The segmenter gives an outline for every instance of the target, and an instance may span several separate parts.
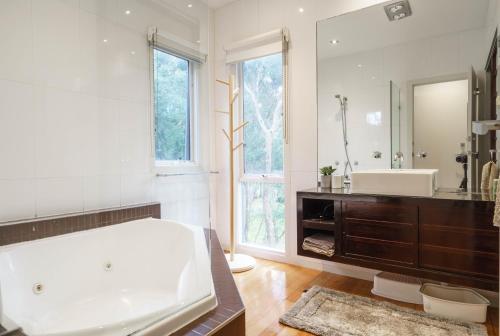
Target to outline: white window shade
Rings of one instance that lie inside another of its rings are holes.
[[[148,40],[150,45],[154,47],[165,51],[176,56],[196,62],[201,64],[206,63],[207,55],[200,50],[199,44],[184,40],[167,32],[161,31],[156,27],[150,27],[148,30]]]
[[[262,34],[236,42],[226,47],[225,46],[226,56],[226,64],[232,64],[248,60],[288,51],[289,37],[288,29],[284,28]]]

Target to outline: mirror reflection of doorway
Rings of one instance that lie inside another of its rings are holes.
[[[440,188],[458,188],[464,176],[464,171],[462,165],[456,163],[456,154],[462,150],[461,144],[467,143],[468,129],[467,123],[468,117],[468,99],[469,91],[467,79],[417,85],[413,86],[413,168],[422,169],[439,169],[438,180]]]

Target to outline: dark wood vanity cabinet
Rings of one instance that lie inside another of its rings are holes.
[[[499,253],[499,229],[492,225],[494,203],[477,199],[467,199],[455,194],[438,195],[432,198],[405,197],[349,194],[345,192],[304,191],[298,193],[297,244],[300,255],[415,276],[448,283],[498,291]],[[318,232],[334,235],[336,247],[334,256],[329,258],[302,249],[303,238]],[[327,218],[321,217],[322,209],[328,205],[335,211]]]

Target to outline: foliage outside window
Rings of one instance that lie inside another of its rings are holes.
[[[243,119],[249,123],[244,132],[244,138],[245,144],[243,165],[244,172],[241,179],[242,203],[241,243],[284,251],[285,245],[285,199],[284,174],[283,108],[283,77],[282,54],[278,54],[247,61],[241,64],[243,93]]]
[[[155,123],[155,154],[157,162],[178,161],[192,161],[191,138],[191,70],[190,61],[184,59],[170,54],[164,51],[158,49],[154,49],[154,89]]]

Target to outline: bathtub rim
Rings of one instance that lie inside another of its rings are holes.
[[[127,336],[160,336],[169,335],[174,333],[187,326],[217,308],[218,302],[213,281],[213,277],[212,275],[211,290],[211,294],[186,307],[167,317],[158,319],[158,320],[151,323],[143,328],[132,333]],[[173,328],[171,328],[167,331],[162,331],[163,328],[168,329],[170,324],[176,319],[182,318],[184,314],[188,313],[193,310],[197,311],[185,322]]]

